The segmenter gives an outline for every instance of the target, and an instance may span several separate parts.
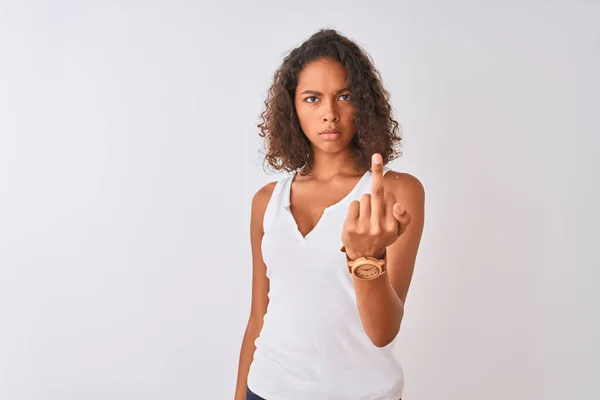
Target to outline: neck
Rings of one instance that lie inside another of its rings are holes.
[[[313,165],[309,174],[315,178],[326,180],[338,175],[354,175],[358,172],[358,165],[349,147],[342,151],[335,153],[324,152],[318,149],[313,148]]]

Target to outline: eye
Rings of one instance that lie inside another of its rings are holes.
[[[314,96],[309,96],[311,97],[307,97],[304,101],[308,103],[314,103],[316,101],[316,97]],[[311,99],[315,99],[315,101],[308,101]]]
[[[340,100],[341,99],[345,101],[349,101],[351,96],[350,94],[344,94],[340,96]],[[346,99],[343,99],[344,96],[346,96]]]

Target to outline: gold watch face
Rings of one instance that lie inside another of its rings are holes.
[[[358,266],[354,271],[354,273],[358,278],[363,279],[373,279],[379,276],[380,272],[379,268],[375,265],[369,264],[365,264]]]

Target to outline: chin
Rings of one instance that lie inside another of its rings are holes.
[[[322,142],[318,144],[317,145],[313,144],[313,147],[317,148],[320,151],[328,153],[336,153],[341,151],[345,149],[350,146],[350,142],[342,141],[329,141],[327,142]]]

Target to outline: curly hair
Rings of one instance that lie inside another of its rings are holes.
[[[321,29],[287,55],[282,64],[276,71],[265,104],[266,109],[261,113],[261,123],[257,125],[260,130],[259,136],[265,138],[264,144],[265,148],[264,159],[273,170],[292,172],[299,171],[300,175],[308,174],[313,164],[313,157],[310,142],[302,131],[294,103],[294,99],[299,73],[307,63],[325,57],[329,57],[338,61],[346,68],[348,82],[352,95],[351,100],[355,108],[354,123],[357,131],[351,142],[351,148],[359,168],[370,171],[372,154],[381,153],[384,165],[402,154],[399,150],[401,140],[398,122],[393,119],[393,112],[389,101],[390,95],[383,87],[380,74],[373,65],[372,58],[356,43],[332,29]]]

